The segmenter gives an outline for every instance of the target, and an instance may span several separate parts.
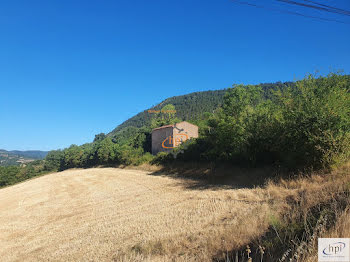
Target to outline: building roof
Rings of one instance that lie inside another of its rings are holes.
[[[172,127],[174,127],[178,124],[182,123],[186,123],[190,124],[194,126],[197,126],[186,121],[181,121],[183,122],[180,122],[176,124],[171,125],[167,125],[156,128],[152,130],[152,132],[156,130],[167,128]]]
[[[153,129],[152,132],[156,130],[163,129],[165,128],[174,127],[174,125],[166,125],[164,126],[163,126]]]

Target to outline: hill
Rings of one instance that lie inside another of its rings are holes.
[[[193,123],[199,125],[205,114],[204,113],[214,114],[217,109],[222,105],[227,89],[223,89],[219,90],[213,90],[190,93],[185,95],[171,97],[152,107],[141,112],[125,121],[109,133],[106,136],[114,138],[114,141],[122,144],[129,140],[133,137],[136,136],[140,128],[145,128],[146,132],[150,131],[152,121],[150,120],[155,117],[155,114],[148,111],[160,111],[165,105],[173,105],[176,111],[174,115],[175,118],[181,121],[188,121]],[[280,90],[288,86],[295,86],[295,82],[278,82],[274,83],[263,83],[256,85],[262,88],[265,98],[269,97],[271,93],[271,90]]]
[[[222,90],[206,91],[200,92],[196,92],[180,96],[171,97],[163,101],[155,106],[141,112],[136,115],[125,121],[108,134],[109,136],[113,136],[124,129],[129,127],[133,127],[140,128],[144,126],[150,126],[151,118],[152,115],[147,110],[160,110],[164,106],[168,104],[174,105],[176,110],[176,117],[182,120],[192,120],[197,119],[205,112],[213,112],[217,107],[221,105],[226,90],[224,89]]]
[[[45,161],[45,170],[61,170],[77,167],[91,167],[101,165],[139,165],[143,163],[163,163],[177,160],[190,161],[228,162],[246,166],[267,165],[278,165],[295,170],[310,167],[317,169],[338,165],[346,160],[349,154],[350,123],[349,88],[350,79],[347,75],[333,74],[317,77],[310,75],[304,79],[296,82],[277,83],[254,85],[238,85],[226,90],[199,92],[167,99],[153,107],[152,112],[144,111],[124,122],[107,135],[103,133],[96,135],[94,141],[80,146],[72,145],[68,148],[50,152]],[[183,121],[184,119],[199,126],[199,138],[185,145],[187,149],[179,148],[175,149],[176,159],[170,154],[151,155],[151,132],[153,128]],[[163,113],[169,110],[176,113]]]
[[[9,151],[1,149],[0,150],[0,166],[4,166],[17,165],[25,164],[31,162],[35,160],[40,160],[45,158],[48,152],[46,151],[33,150],[25,151],[21,151],[15,150]]]
[[[23,157],[25,157],[38,160],[40,159],[44,159],[46,156],[48,152],[48,151],[33,150],[21,151],[17,150],[13,150],[11,151],[7,151],[11,154],[14,154]]]
[[[176,112],[175,116],[183,121],[194,121],[200,119],[205,112],[212,113],[220,106],[222,105],[224,96],[228,89],[221,89],[219,90],[213,90],[196,92],[178,96],[171,97],[166,99],[160,103],[148,109],[147,109],[128,119],[118,126],[107,135],[109,136],[113,136],[129,127],[133,127],[140,128],[146,126],[146,127],[150,126],[152,114],[149,113],[148,110],[153,110],[157,111],[162,109],[165,105],[170,104],[174,105]],[[295,86],[295,82],[277,82],[273,83],[262,83],[258,85],[262,88],[265,94],[265,97],[268,97],[271,90],[281,89],[287,86]]]

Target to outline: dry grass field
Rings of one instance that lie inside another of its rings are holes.
[[[150,256],[154,260],[167,260],[173,255],[185,261],[195,259],[199,261],[209,256],[215,250],[231,243],[225,243],[225,234],[232,233],[237,235],[237,244],[249,239],[238,239],[244,229],[248,236],[258,234],[265,229],[262,223],[268,209],[267,203],[261,201],[258,191],[243,189],[238,190],[226,189],[187,189],[187,182],[171,178],[149,175],[145,171],[110,168],[95,168],[83,170],[69,170],[44,176],[0,190],[0,256],[2,261],[100,261],[145,259]],[[254,215],[254,222],[247,228],[241,227],[242,221]],[[222,241],[217,242],[216,237],[222,237]]]
[[[287,203],[303,195],[310,206],[329,197],[337,184],[334,180],[349,181],[349,166],[346,170],[328,177],[319,176],[291,181],[282,181],[278,184],[271,183],[261,187],[236,189],[225,187],[191,187],[191,180],[152,175],[147,171],[112,168],[96,168],[81,170],[69,170],[44,176],[9,187],[0,190],[0,261],[211,261],[214,256],[219,256],[226,250],[241,247],[260,236],[268,229],[271,217],[291,210]]]

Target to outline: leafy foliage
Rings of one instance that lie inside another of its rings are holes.
[[[293,86],[287,85],[282,88],[272,91],[267,98],[262,86],[235,86],[227,91],[222,108],[215,116],[208,121],[208,129],[203,140],[187,150],[197,151],[196,158],[216,161],[220,160],[238,163],[245,163],[250,165],[278,163],[290,167],[303,167],[324,168],[344,162],[349,158],[350,146],[350,99],[349,88],[350,84],[349,77],[331,73],[329,76],[316,78],[311,75],[301,81],[296,82]]]
[[[186,95],[178,96],[169,98],[165,100],[159,104],[149,109],[159,111],[166,110],[170,103],[177,110],[174,116],[182,121],[193,121],[202,117],[203,112],[213,112],[221,105],[223,97],[226,91],[227,90],[217,90],[213,91],[207,91],[191,93]],[[113,137],[124,129],[128,127],[134,127],[138,128],[151,126],[151,122],[154,117],[154,113],[150,113],[146,110],[141,112],[135,116],[127,120],[117,127],[110,133],[107,135]],[[164,116],[167,114],[158,114]],[[171,110],[172,108],[168,108]]]
[[[10,151],[0,149],[0,166],[21,165],[21,164],[30,162],[35,160],[44,159],[48,152],[44,151],[37,151],[33,150],[27,151],[20,151],[16,150]]]
[[[302,168],[306,167],[321,168],[329,167],[345,161],[349,158],[350,146],[350,96],[349,91],[350,77],[338,74],[330,74],[329,76],[317,78],[311,75],[304,79],[293,83],[285,83],[254,85],[235,85],[226,91],[222,99],[221,106],[210,112],[203,111],[197,118],[191,121],[200,127],[200,137],[187,143],[174,150],[172,154],[161,153],[156,157],[150,156],[151,144],[151,132],[152,128],[166,124],[174,123],[185,119],[179,119],[174,113],[178,108],[171,104],[163,106],[159,111],[167,114],[154,114],[148,124],[142,127],[128,126],[106,135],[102,134],[97,135],[93,143],[80,146],[73,145],[65,150],[49,154],[45,161],[54,167],[59,166],[60,170],[73,167],[87,167],[97,165],[109,165],[113,164],[136,165],[144,162],[159,163],[164,163],[178,159],[184,161],[226,161],[238,164],[252,165],[267,164],[276,164],[294,168]],[[183,96],[181,101],[195,99],[210,100],[207,92],[201,97],[198,92],[187,96]],[[214,99],[216,105],[221,104]]]
[[[46,173],[41,160],[37,160],[28,164],[28,165],[24,167],[14,166],[8,166],[4,167],[0,166],[0,187],[8,186],[31,178],[42,174]]]
[[[107,135],[103,133],[96,135],[94,141],[80,146],[73,145],[63,150],[50,151],[44,160],[31,163],[26,168],[12,167],[0,168],[0,186],[6,186],[46,172],[78,167],[82,168],[103,165],[138,165],[146,162],[155,164],[166,163],[179,160],[184,161],[226,161],[238,164],[255,165],[264,164],[275,164],[293,168],[328,168],[348,160],[350,155],[350,77],[339,74],[330,74],[329,76],[317,78],[311,75],[300,81],[283,83],[252,85],[236,85],[227,90],[199,92],[183,96],[170,98],[153,108],[161,112],[160,114],[141,113],[125,122]],[[166,124],[172,124],[183,120],[186,120],[198,125],[200,134],[198,139],[188,141],[170,153],[161,152],[156,156],[151,156],[151,129]]]

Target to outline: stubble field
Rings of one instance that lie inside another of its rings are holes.
[[[266,192],[261,189],[203,188],[190,187],[192,182],[163,176],[155,176],[145,171],[110,168],[95,168],[83,170],[69,170],[44,176],[0,190],[0,261],[209,261],[219,251],[242,245],[263,232],[268,226],[266,220],[269,210]]]

